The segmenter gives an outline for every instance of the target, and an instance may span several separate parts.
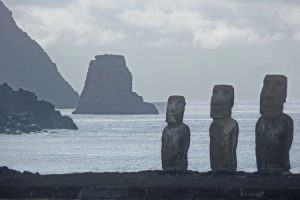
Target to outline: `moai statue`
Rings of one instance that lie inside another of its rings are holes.
[[[168,100],[167,110],[166,117],[166,121],[168,124],[164,129],[162,135],[162,142],[161,155],[162,167],[164,171],[186,171],[188,166],[188,159],[187,155],[190,143],[190,130],[188,126],[183,123],[183,118],[186,104],[184,96],[170,96]]]
[[[256,125],[256,152],[257,168],[259,173],[265,173],[269,174],[276,173],[276,174],[289,173],[290,166],[289,153],[292,144],[293,138],[293,120],[287,114],[283,113],[283,106],[286,101],[287,93],[287,77],[283,75],[267,75],[264,80],[264,84],[261,92],[260,99],[260,110],[261,116]]]
[[[232,172],[236,171],[237,165],[237,159],[236,152],[238,140],[239,129],[238,124],[235,120],[231,118],[231,110],[234,104],[234,88],[230,85],[216,85],[213,89],[213,94],[211,100],[211,110],[210,115],[213,120],[209,130],[210,140],[210,159],[211,167],[212,171],[225,172]]]

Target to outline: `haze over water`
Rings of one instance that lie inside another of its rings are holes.
[[[144,170],[157,170],[161,169],[160,155],[161,141],[161,134],[165,124],[164,104],[159,104],[160,115],[71,115],[71,110],[62,110],[62,114],[67,114],[71,116],[79,127],[79,131],[67,130],[50,130],[46,133],[29,134],[19,135],[10,135],[0,134],[0,163],[16,170],[26,170],[43,174],[83,172],[128,172]],[[205,103],[188,103],[186,109],[184,121],[191,128],[191,142],[189,152],[189,170],[205,172],[210,170],[209,153],[209,137],[208,132],[210,124],[212,120],[209,116],[209,104]],[[258,103],[236,103],[233,110],[233,117],[238,121],[240,130],[237,152],[238,160],[238,170],[243,171],[252,172],[256,171],[255,148],[255,125],[260,115]],[[289,114],[294,120],[294,139],[290,155],[292,169],[290,170],[295,173],[300,173],[300,138],[299,134],[300,128],[300,103],[289,103],[285,105],[285,113]]]

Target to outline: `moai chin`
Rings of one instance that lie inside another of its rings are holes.
[[[216,85],[213,89],[213,94],[211,100],[211,110],[210,115],[213,120],[209,130],[210,140],[210,159],[211,167],[212,171],[223,172],[232,172],[236,171],[237,165],[237,159],[236,152],[238,140],[239,129],[238,124],[235,120],[231,118],[231,110],[234,104],[234,88],[230,85]]]
[[[286,101],[287,93],[287,77],[283,75],[265,75],[264,82],[260,97],[260,112],[262,116],[259,119],[256,125],[256,154],[257,168],[259,173],[275,174],[274,173],[280,174],[285,173],[289,173],[290,166],[289,153],[293,139],[293,122],[292,118],[283,112],[283,106]]]
[[[164,129],[162,135],[162,142],[161,155],[162,167],[164,171],[186,171],[188,166],[188,157],[187,155],[190,143],[190,130],[188,126],[183,123],[183,118],[186,104],[184,96],[170,96],[168,100],[167,110],[166,115],[166,121],[168,124]]]

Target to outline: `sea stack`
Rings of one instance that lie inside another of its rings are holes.
[[[128,68],[127,68],[124,56],[120,55],[97,55],[90,63],[84,88],[81,94],[77,109],[72,113],[77,114],[158,114],[156,107],[152,104],[144,102],[142,97],[132,91],[132,75]]]
[[[282,174],[289,173],[290,167],[289,151],[290,151],[293,139],[293,133],[294,127],[292,118],[283,112],[284,106],[287,96],[287,77],[283,75],[266,75],[260,97],[260,112],[262,116],[259,119],[256,125],[256,156],[258,172],[264,174]]]
[[[75,108],[78,102],[79,96],[77,92],[69,85],[59,72],[56,65],[38,43],[32,39],[29,35],[21,30],[14,21],[12,14],[4,4],[0,1],[0,77],[0,84],[7,82],[14,90],[21,88],[35,93],[39,99],[45,100],[53,104],[58,108]]]

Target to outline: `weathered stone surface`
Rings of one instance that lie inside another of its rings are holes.
[[[300,199],[300,175],[296,174],[279,176],[254,174],[249,173],[237,172],[230,175],[225,175],[217,173],[203,173],[187,171],[180,173],[172,173],[160,171],[148,171],[144,172],[122,173],[85,173],[67,174],[45,175],[22,175],[14,176],[0,175],[0,198],[3,199],[135,199],[160,199],[162,200],[167,199],[171,200],[178,199],[233,199],[237,200],[254,199],[294,199],[292,200]]]
[[[158,112],[154,105],[149,103],[144,102],[142,97],[137,95],[135,92],[132,92],[132,75],[126,65],[124,56],[116,55],[98,55],[91,61],[84,88],[81,94],[78,107],[74,112],[74,114],[158,114]]]
[[[59,72],[56,66],[37,42],[33,40],[17,26],[12,16],[12,14],[4,4],[0,1],[0,70],[0,83],[6,82],[14,89],[22,88],[33,92],[38,95],[40,99],[43,99],[52,103],[57,107],[62,108],[75,108],[78,102],[79,96],[77,92],[66,82]]]
[[[237,159],[236,152],[238,140],[239,129],[238,124],[235,120],[231,118],[231,110],[234,104],[234,88],[229,85],[216,85],[213,90],[213,94],[211,100],[211,116],[213,120],[209,130],[210,140],[210,157],[211,167],[212,171],[220,171],[229,172],[236,171],[237,165]]]
[[[288,172],[290,168],[289,151],[291,147],[292,143],[293,135],[293,121],[287,114],[283,114],[280,116],[272,119],[268,119],[262,116],[259,120],[256,126],[256,151],[257,167],[259,172],[264,173],[279,173]]]
[[[266,75],[264,79],[264,82],[262,90],[260,96],[260,112],[262,116],[269,118],[275,118],[283,114],[284,104],[286,102],[287,92],[287,77],[283,75]]]
[[[127,188],[123,188],[105,187],[86,187],[81,190],[78,199],[80,200],[84,200],[99,199],[100,196],[103,199],[123,199],[129,196],[128,190]],[[143,197],[142,195],[141,199]]]
[[[17,91],[15,91],[5,83],[0,85],[0,133],[16,134],[36,132],[45,129],[78,129],[71,118],[66,116],[62,116],[59,111],[55,111],[54,105],[43,100],[38,100],[36,95],[34,93],[20,89]]]
[[[211,100],[211,109],[210,114],[211,118],[216,119],[221,119],[229,117],[231,117],[231,110],[234,104],[234,88],[230,85],[215,85],[213,89],[213,94]]]
[[[190,143],[190,130],[188,126],[183,123],[183,119],[185,107],[185,100],[183,96],[171,96],[168,101],[166,117],[166,121],[168,124],[164,129],[162,135],[162,141],[161,156],[162,166],[163,170],[168,171],[183,171],[187,170],[188,166],[188,159],[187,155]]]
[[[283,104],[285,103],[287,95],[287,78],[283,75],[267,75],[264,80],[264,85],[260,97],[260,110],[261,116],[256,125],[256,152],[257,168],[259,173],[289,173],[290,166],[289,153],[292,144],[293,138],[293,120],[287,114],[283,113]]]

